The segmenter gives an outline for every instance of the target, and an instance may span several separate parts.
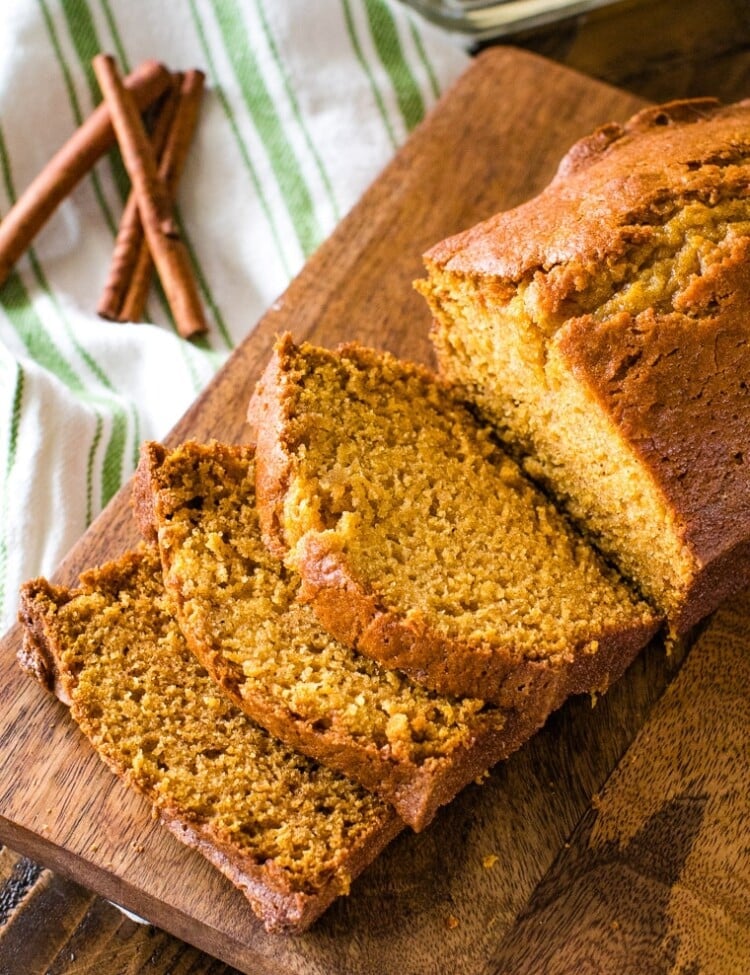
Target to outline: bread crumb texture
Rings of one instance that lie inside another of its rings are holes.
[[[390,821],[392,814],[382,801],[342,777],[292,751],[267,734],[224,697],[188,649],[166,605],[157,553],[147,551],[87,573],[69,601],[44,605],[44,613],[59,650],[59,671],[73,680],[71,713],[101,756],[160,809],[208,831],[217,842],[231,848],[292,891],[313,895],[332,882],[341,893],[348,890],[351,853]]]
[[[283,524],[292,564],[304,571],[299,555],[310,536],[317,536],[346,570],[385,610],[407,620],[424,620],[437,635],[506,648],[514,658],[549,659],[583,645],[595,652],[599,634],[652,622],[653,614],[529,480],[498,445],[489,428],[481,424],[428,372],[388,355],[348,346],[339,355],[303,344],[284,361],[284,444],[293,460],[283,507]]]
[[[376,750],[384,759],[420,765],[429,760],[448,756],[469,743],[484,724],[500,730],[504,722],[502,713],[475,699],[450,698],[436,694],[397,671],[388,670],[332,639],[318,622],[311,608],[297,601],[299,577],[271,555],[261,541],[255,497],[255,466],[252,448],[187,443],[167,453],[157,473],[159,537],[167,589],[176,593],[177,615],[192,644],[222,658],[243,697],[271,699],[294,720],[301,720],[321,732],[331,731],[369,751]]]

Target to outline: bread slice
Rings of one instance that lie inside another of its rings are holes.
[[[187,648],[166,607],[158,555],[153,549],[132,553],[82,576],[80,589],[68,590],[39,579],[23,585],[20,615],[26,634],[20,660],[22,666],[70,707],[71,714],[103,760],[127,784],[148,798],[162,822],[183,842],[203,854],[243,891],[269,931],[303,930],[332,902],[402,827],[389,805],[342,777],[302,757],[274,739],[226,700]]]
[[[280,340],[250,405],[249,419],[257,431],[257,497],[265,539],[303,579],[301,596],[310,602],[323,625],[340,640],[392,668],[399,668],[442,693],[483,698],[504,708],[548,713],[572,693],[606,689],[656,630],[658,619],[499,448],[488,427],[480,423],[428,371],[378,352],[348,345],[337,354],[308,345],[296,346],[288,335]]]
[[[299,577],[270,554],[262,543],[254,494],[255,467],[253,447],[189,442],[169,451],[157,443],[144,444],[134,486],[134,507],[141,532],[160,549],[166,592],[172,597],[171,608],[190,648],[232,700],[256,721],[296,749],[350,776],[389,801],[412,828],[421,830],[459,790],[521,745],[544,721],[547,713],[534,702],[522,711],[505,711],[476,699],[444,697],[340,644],[324,631],[310,607],[298,602]]]
[[[442,373],[526,456],[525,468],[550,488],[597,543],[668,617],[675,632],[685,631],[734,591],[750,584],[750,317],[750,100],[728,108],[705,98],[646,109],[624,125],[608,125],[571,147],[550,186],[534,199],[438,244],[426,254],[427,279],[416,284],[429,302],[435,321],[433,337]]]

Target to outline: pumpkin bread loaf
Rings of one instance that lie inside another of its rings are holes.
[[[428,371],[379,352],[347,345],[337,354],[308,345],[296,346],[288,335],[280,340],[250,404],[249,418],[257,433],[256,463],[257,499],[266,543],[302,576],[301,598],[309,602],[325,627],[340,640],[391,668],[398,668],[442,693],[482,698],[507,709],[548,714],[570,694],[607,689],[658,627],[654,614],[565,520],[498,445],[488,427],[480,423]]]
[[[623,125],[609,124],[572,147],[551,184],[537,198],[437,244],[425,257],[428,279],[417,283],[434,315],[433,337],[442,373],[522,452],[527,470],[551,489],[602,548],[682,632],[713,609],[726,595],[750,583],[750,126],[750,100],[727,108],[705,98],[647,109]]]
[[[475,699],[447,698],[427,689],[397,671],[387,670],[328,636],[309,607],[296,600],[300,578],[269,553],[261,541],[254,491],[255,468],[253,447],[188,443],[170,451],[153,442],[143,447],[134,487],[134,507],[142,535],[159,545],[167,593],[172,597],[171,607],[189,646],[233,701],[267,729],[297,749],[346,774],[385,797],[414,829],[421,829],[457,791],[517,748],[546,720],[540,708],[506,712]]]
[[[150,550],[133,553],[83,576],[80,588],[69,591],[40,579],[27,583],[22,589],[21,618],[26,630],[20,664],[69,706],[72,715],[103,760],[131,787],[144,794],[176,837],[208,858],[243,891],[268,930],[302,930],[310,924],[402,827],[389,805],[342,777],[302,757],[275,740],[228,701],[187,648],[166,607],[158,554]]]

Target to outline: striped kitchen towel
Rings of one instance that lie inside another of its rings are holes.
[[[207,92],[179,194],[179,207],[210,325],[208,337],[192,344],[179,338],[162,299],[150,298],[144,325],[110,325],[93,313],[106,275],[127,182],[116,152],[105,158],[61,206],[0,290],[0,621],[4,629],[15,618],[17,586],[26,578],[49,573],[134,468],[141,440],[163,436],[315,249],[362,193],[439,95],[465,68],[468,56],[435,30],[415,20],[397,0],[2,0],[0,7],[0,214],[4,212],[100,99],[90,60],[99,51],[113,52],[124,72],[153,57],[178,70],[197,66],[206,72]]]

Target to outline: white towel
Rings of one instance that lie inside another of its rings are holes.
[[[146,314],[149,324],[112,324],[95,315],[127,186],[115,156],[105,157],[56,212],[0,291],[0,618],[5,629],[15,619],[18,585],[26,578],[49,573],[135,467],[141,441],[164,435],[326,236],[360,196],[440,94],[466,67],[468,56],[436,30],[415,19],[395,0],[5,0],[0,6],[0,214],[4,212],[100,99],[90,60],[99,50],[114,54],[124,73],[151,57],[175,70],[197,67],[206,72],[207,91],[178,196],[179,208],[211,328],[205,341],[189,343],[178,338],[162,300],[152,291]]]

